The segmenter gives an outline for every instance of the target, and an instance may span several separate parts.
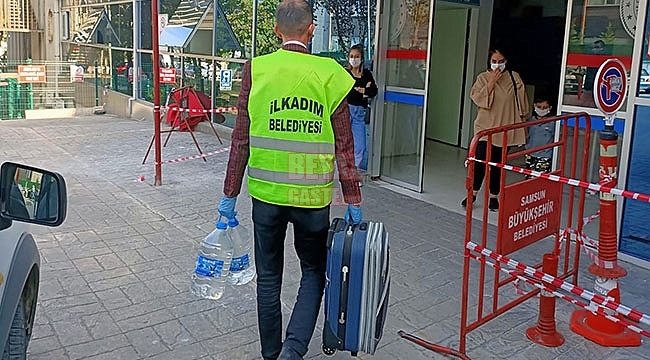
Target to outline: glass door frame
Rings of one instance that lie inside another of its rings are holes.
[[[380,99],[384,99],[385,93],[385,89],[381,85],[385,84],[385,77],[384,70],[386,58],[384,48],[386,47],[384,42],[387,41],[387,31],[383,30],[383,24],[385,20],[384,9],[384,2],[393,0],[381,0],[376,2],[377,6],[375,21],[375,35],[374,39],[375,47],[375,61],[373,61],[374,68],[372,69],[378,89],[377,97],[371,102],[370,109],[371,124],[370,128],[367,167],[368,174],[373,177],[379,177],[380,174],[383,118],[383,108],[378,105]],[[382,109],[381,113],[378,109]]]
[[[390,9],[389,2],[398,0],[384,0],[378,2],[378,9],[376,39],[377,48],[375,53],[377,58],[375,70],[377,84],[385,85],[379,87],[377,98],[372,104],[371,113],[374,113],[371,133],[372,145],[369,154],[379,154],[379,156],[371,156],[368,166],[371,176],[381,176],[382,145],[384,122],[384,106],[387,101],[386,92],[410,95],[423,96],[424,100],[421,120],[421,129],[419,137],[418,176],[417,185],[383,175],[382,178],[388,182],[418,192],[422,192],[424,172],[424,149],[425,143],[427,107],[429,84],[429,80],[425,81],[424,89],[409,88],[394,86],[386,86],[386,78],[387,56],[389,37],[388,25],[390,24]],[[425,80],[429,78],[431,55],[433,17],[437,0],[429,0],[429,10],[427,48]]]

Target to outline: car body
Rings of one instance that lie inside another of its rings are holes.
[[[564,89],[564,94],[578,94],[578,93],[580,89],[580,85],[578,79],[575,75],[567,75],[565,76]]]
[[[184,74],[186,78],[190,78],[191,79],[195,78],[195,69],[194,65],[186,65]]]
[[[180,63],[178,64],[177,64],[175,68],[176,70],[176,77],[179,78],[183,77],[187,79],[194,79],[196,75],[195,73],[195,69],[194,65],[189,64],[185,64],[185,67],[183,72],[181,68]]]
[[[650,73],[645,69],[641,69],[641,73],[639,83],[639,93],[643,94],[647,94],[650,93]]]
[[[116,73],[118,74],[122,74],[126,75],[126,74],[131,66],[130,65],[128,62],[121,62],[123,63],[119,63],[116,67]]]
[[[26,353],[35,317],[40,275],[40,257],[37,245],[30,231],[30,224],[50,226],[59,226],[66,218],[67,198],[65,181],[61,175],[38,168],[7,162],[0,167],[0,253],[4,254],[0,258],[0,354],[2,359],[17,360],[26,359]]]

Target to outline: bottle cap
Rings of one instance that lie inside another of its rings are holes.
[[[226,223],[222,221],[218,221],[216,224],[216,228],[222,230],[227,229],[227,223]]]
[[[237,217],[233,217],[233,218],[228,220],[228,226],[233,227],[235,227],[239,225],[239,221],[235,218]]]

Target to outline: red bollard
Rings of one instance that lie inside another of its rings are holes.
[[[627,274],[626,270],[617,264],[617,231],[616,216],[617,200],[615,195],[610,193],[600,192],[600,199],[599,241],[598,250],[598,257],[601,263],[599,264],[591,264],[588,269],[590,273],[602,278],[615,279],[626,276]],[[611,187],[616,187],[617,183],[617,139],[618,135],[612,130],[613,134],[608,134],[605,130],[601,132],[600,147],[600,169],[599,173],[601,182],[609,178],[609,182],[604,185]]]
[[[606,297],[611,297],[620,304],[620,294],[617,279],[626,275],[626,270],[617,264],[616,198],[614,194],[600,192],[600,214],[598,255],[599,263],[590,265],[588,271],[596,276],[594,292]],[[603,346],[641,346],[641,336],[625,327],[606,318],[587,310],[577,310],[572,315],[570,322],[570,329],[580,335]],[[600,132],[600,175],[601,181],[606,178],[611,179],[606,185],[610,187],[615,187],[617,183],[617,143],[618,135],[611,125],[606,125],[604,130]],[[593,302],[589,305],[594,308],[599,306]],[[614,313],[608,309],[600,307],[606,312]]]
[[[538,322],[536,326],[527,329],[526,336],[535,343],[549,347],[556,347],[562,345],[565,341],[564,335],[556,331],[555,312],[555,296],[542,289],[540,293],[540,301]],[[558,254],[543,254],[543,261],[542,268],[543,272],[553,276],[557,276],[558,262]],[[543,283],[549,288],[555,290],[554,286],[548,283]]]

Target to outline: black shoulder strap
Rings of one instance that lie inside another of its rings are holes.
[[[513,88],[516,102],[519,113],[521,111],[518,98],[518,91],[516,82],[512,73],[512,71],[508,71],[511,78],[513,84]]]

